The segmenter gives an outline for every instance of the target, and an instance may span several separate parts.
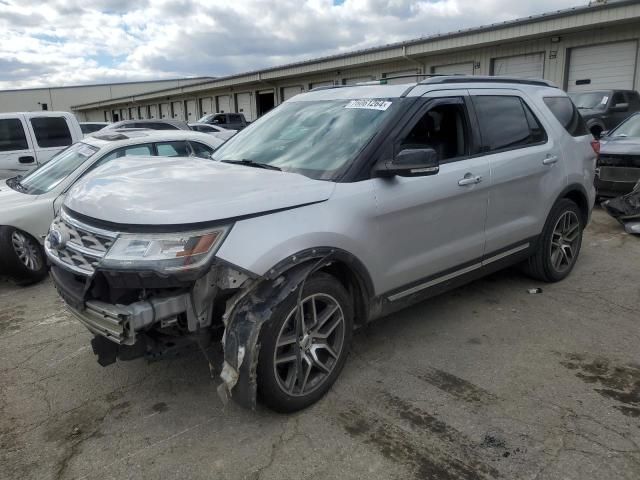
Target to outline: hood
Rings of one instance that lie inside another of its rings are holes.
[[[586,121],[592,118],[596,117],[600,117],[602,116],[604,112],[600,110],[592,109],[579,109],[579,111],[584,120]]]
[[[2,213],[12,210],[13,208],[32,203],[38,197],[35,195],[31,195],[19,192],[13,189],[6,184],[6,180],[0,180],[0,225],[3,222]]]
[[[75,185],[66,197],[65,205],[72,210],[92,218],[120,224],[139,225],[171,225],[208,222],[261,213],[327,200],[336,186],[333,182],[314,180],[298,174],[222,163],[211,160],[192,158],[125,157],[106,164]]]
[[[620,155],[640,155],[640,138],[632,137],[606,137],[600,140],[601,148],[600,153],[605,155],[609,154]]]

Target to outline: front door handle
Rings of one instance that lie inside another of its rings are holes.
[[[474,176],[470,173],[466,173],[464,177],[458,181],[458,185],[461,186],[466,186],[480,183],[482,180],[482,176]]]
[[[23,164],[27,164],[34,163],[35,159],[33,156],[22,156],[18,158],[19,163]]]
[[[553,155],[549,155],[543,160],[543,164],[546,165],[550,165],[554,164],[558,162],[558,156]]]

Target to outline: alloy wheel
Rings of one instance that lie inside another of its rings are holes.
[[[11,238],[13,247],[16,254],[21,263],[28,269],[32,271],[37,271],[41,269],[42,263],[38,247],[31,238],[18,231],[13,231]]]
[[[336,367],[345,343],[345,319],[343,310],[335,297],[322,293],[316,293],[305,298],[289,313],[278,335],[274,355],[274,369],[279,387],[290,396],[308,395],[322,385]]]
[[[560,217],[555,224],[551,240],[551,264],[557,272],[564,272],[572,266],[579,247],[580,236],[581,232],[579,219],[576,213],[572,211],[566,211]]]

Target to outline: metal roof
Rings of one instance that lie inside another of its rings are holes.
[[[435,41],[440,41],[470,35],[538,22],[542,20],[549,20],[576,15],[581,13],[590,12],[640,4],[640,0],[606,0],[602,3],[590,3],[586,5],[568,8],[491,24],[439,34],[433,34],[398,42],[366,48],[344,53],[319,57],[303,61],[286,64],[219,77],[205,82],[191,84],[184,87],[176,87],[151,91],[133,95],[129,95],[104,101],[98,101],[72,106],[73,109],[79,109],[97,107],[106,104],[115,104],[130,100],[137,96],[148,95],[154,96],[184,88],[194,88],[208,86],[216,88],[218,83],[224,82],[244,77],[257,76],[257,81],[261,81],[261,74],[322,63],[335,60],[346,59],[360,55],[386,51],[397,48],[403,48]]]

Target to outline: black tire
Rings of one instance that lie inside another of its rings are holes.
[[[20,230],[10,227],[0,227],[0,272],[7,275],[20,285],[28,285],[42,280],[47,274],[47,266],[43,249],[41,245],[32,237],[28,234]],[[24,248],[28,249],[32,259],[29,261],[21,259],[16,246],[16,239],[23,243]]]
[[[329,315],[334,301],[340,308],[322,324],[329,328],[335,323],[339,323],[339,314],[343,315],[343,326],[335,326],[325,343],[342,338],[341,346],[336,359],[327,353],[322,357],[324,347],[318,347],[311,335],[305,335],[303,340],[277,347],[278,338],[291,338],[291,326],[296,326],[297,317],[293,317],[297,308],[299,293],[297,289],[278,305],[271,318],[262,329],[260,340],[259,362],[257,367],[258,397],[263,404],[277,412],[288,413],[303,409],[317,402],[331,387],[339,375],[347,358],[353,332],[353,308],[351,298],[339,281],[329,274],[318,272],[307,279],[301,297],[303,301],[307,326],[314,326],[309,313],[310,303],[315,301],[318,323],[323,319],[322,313]],[[287,392],[284,378],[292,368],[297,372],[296,367],[305,373],[299,379],[294,374],[292,392]],[[299,349],[301,362],[276,363],[276,354],[280,359],[295,354],[296,349]],[[330,371],[325,374],[313,362],[314,357],[319,361],[318,365],[330,366]],[[309,389],[308,394],[302,390],[295,393],[296,387]],[[316,381],[315,386],[307,381]],[[311,373],[305,375],[307,367]],[[305,344],[304,340],[312,339]],[[332,346],[334,354],[336,348]],[[295,331],[292,336],[296,338]]]
[[[525,263],[525,272],[535,279],[550,283],[562,280],[570,274],[578,258],[581,246],[584,227],[583,215],[576,203],[569,199],[564,198],[556,202],[550,212],[546,222],[535,253]],[[557,262],[558,256],[553,253],[556,244],[554,232],[559,222],[567,217],[577,220],[577,229],[575,243],[570,261],[565,253],[561,253],[566,261],[558,269]]]

